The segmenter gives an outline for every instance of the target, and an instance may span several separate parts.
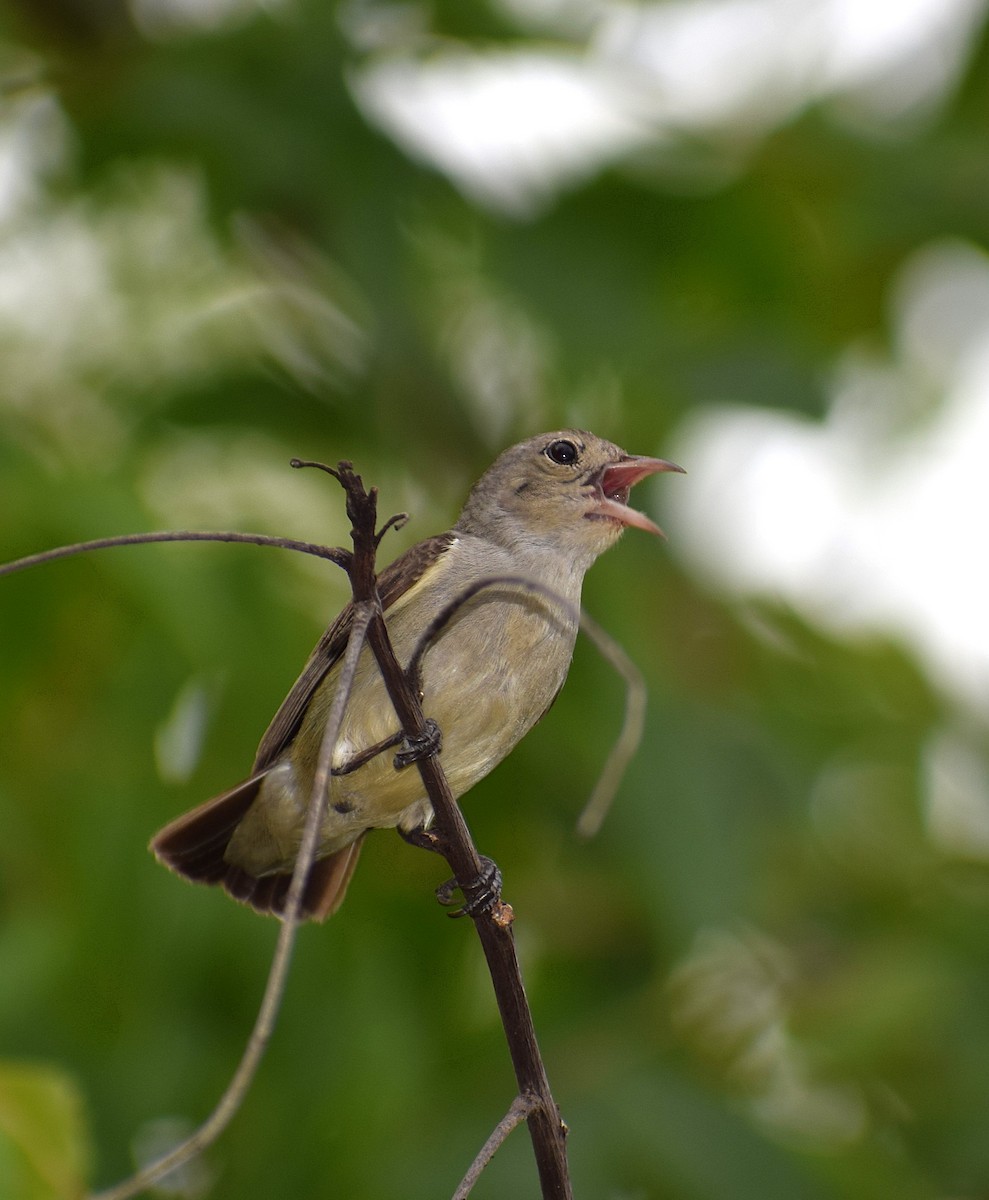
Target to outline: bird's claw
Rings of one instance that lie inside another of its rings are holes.
[[[444,843],[438,834],[424,826],[420,826],[410,829],[404,829],[398,825],[397,831],[402,839],[407,843],[418,848],[441,854],[444,854]]]
[[[464,916],[476,917],[492,910],[501,900],[502,874],[497,864],[485,856],[480,856],[481,870],[475,879],[462,887],[454,877],[436,888],[436,899],[443,907],[449,907],[455,903],[454,893],[459,890],[464,898],[464,902],[459,908],[446,914],[454,918]]]
[[[394,756],[393,763],[395,769],[401,769],[423,758],[429,757],[439,752],[442,747],[442,734],[438,725],[432,718],[425,718],[425,730],[421,735],[413,736],[404,736],[402,744],[403,748]]]

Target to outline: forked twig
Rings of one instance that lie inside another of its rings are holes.
[[[466,1200],[480,1176],[497,1151],[514,1129],[526,1119],[539,1101],[537,1097],[520,1095],[515,1098],[506,1114],[492,1132],[462,1180],[451,1200]]]
[[[571,1200],[572,1192],[565,1148],[566,1128],[553,1097],[538,1046],[511,931],[512,913],[510,907],[499,900],[493,907],[471,914],[484,952],[518,1084],[518,1095],[534,1099],[526,1116],[544,1200]],[[469,889],[481,872],[481,861],[435,752],[415,761],[434,812],[434,827],[443,853],[461,889]],[[419,697],[394,655],[380,611],[371,621],[367,638],[405,734],[413,742],[426,738],[427,728]],[[352,520],[355,558],[351,579],[356,601],[367,598],[366,588],[374,589],[373,558],[376,499],[374,490],[365,493],[361,479],[341,463],[340,479],[347,493],[347,510]]]

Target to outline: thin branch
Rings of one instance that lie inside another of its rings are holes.
[[[560,608],[573,620],[577,621],[603,657],[626,682],[625,713],[622,728],[595,786],[577,822],[577,833],[589,839],[599,831],[627,769],[641,742],[644,726],[647,696],[645,681],[635,664],[616,640],[585,612],[545,585],[528,577],[504,575],[485,578],[468,586],[440,611],[419,639],[405,670],[409,685],[417,694],[421,688],[422,663],[429,649],[463,605],[484,590],[499,586],[519,587],[541,596]]]
[[[616,640],[582,609],[581,614],[581,629],[595,644],[599,652],[626,681],[625,711],[622,729],[609,754],[608,758],[591,795],[577,822],[577,833],[586,839],[595,836],[605,819],[627,769],[642,740],[648,694],[645,680],[635,664]]]
[[[511,930],[512,910],[500,900],[490,909],[472,915],[485,954],[520,1094],[536,1098],[527,1119],[544,1200],[573,1200],[565,1147],[566,1129],[553,1098],[536,1039]],[[469,889],[481,872],[481,861],[436,754],[415,761],[433,808],[440,849],[462,889]],[[339,478],[347,493],[347,510],[354,524],[354,565],[350,575],[356,602],[374,595],[374,561],[376,492],[365,492],[362,482],[346,464],[341,464]],[[385,682],[386,688],[406,735],[413,741],[423,738],[428,730],[418,696],[394,655],[383,618],[378,612],[369,625],[368,641]]]
[[[274,1029],[282,999],[297,931],[305,881],[314,859],[321,825],[329,796],[332,757],[356,672],[357,663],[375,607],[371,601],[355,605],[354,618],[342,665],[340,678],[327,719],[302,840],[296,859],[282,923],[259,1012],[242,1058],[231,1080],[212,1113],[188,1138],[163,1156],[113,1187],[93,1195],[89,1200],[128,1200],[160,1181],[170,1172],[184,1165],[214,1143],[238,1110],[251,1084]]]
[[[539,1101],[538,1097],[521,1095],[516,1097],[505,1116],[501,1120],[483,1146],[455,1192],[452,1200],[466,1200],[481,1174],[493,1157],[496,1152],[515,1128],[527,1118]]]
[[[405,671],[410,688],[417,693],[421,690],[421,674],[423,658],[438,636],[462,607],[480,592],[497,586],[518,587],[542,596],[563,610],[576,623],[580,621],[581,610],[549,587],[527,576],[500,575],[483,578],[466,587],[440,611],[420,637]]]
[[[67,545],[31,555],[0,565],[0,577],[64,558],[96,550],[143,544],[169,542],[214,542],[245,543],[295,551],[323,558],[345,567],[346,551],[313,543],[266,535],[225,531],[214,532],[202,531],[164,531],[113,536]]]

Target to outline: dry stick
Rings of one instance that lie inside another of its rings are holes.
[[[519,1095],[515,1098],[509,1109],[485,1143],[455,1192],[452,1200],[466,1200],[480,1176],[494,1155],[510,1134],[530,1113],[539,1102],[537,1097]]]
[[[583,837],[590,838],[597,834],[608,812],[629,764],[641,742],[644,728],[647,698],[646,682],[636,665],[620,645],[594,620],[581,610],[581,629],[594,643],[602,657],[626,680],[625,714],[622,728],[577,823],[577,833]]]
[[[297,551],[330,560],[344,567],[345,551],[312,543],[267,535],[222,531],[166,531],[112,536],[68,545],[34,554],[0,565],[0,577],[60,559],[95,550],[150,543],[207,541],[212,542],[244,543]]]
[[[368,626],[376,607],[371,601],[355,605],[354,617],[342,665],[340,678],[327,719],[302,840],[293,871],[285,912],[260,1009],[244,1053],[231,1080],[212,1113],[189,1137],[166,1154],[113,1187],[93,1195],[89,1200],[128,1200],[163,1179],[167,1174],[190,1161],[215,1141],[236,1113],[251,1083],[272,1034],[283,994],[298,926],[299,912],[306,877],[313,862],[321,823],[328,802],[332,759]]]
[[[544,1200],[573,1200],[565,1149],[566,1129],[552,1095],[535,1036],[512,935],[510,907],[499,901],[489,910],[472,916],[488,965],[521,1097],[533,1097],[533,1106],[527,1118]],[[434,755],[415,761],[435,815],[435,828],[441,840],[441,850],[462,889],[469,888],[481,873],[482,864],[440,764]],[[356,601],[372,599],[375,593],[374,561],[376,506],[376,491],[365,492],[361,479],[343,462],[337,475],[347,494],[347,509],[354,526],[354,564],[350,575]],[[395,657],[380,611],[370,622],[367,641],[374,654],[392,702],[407,737],[416,741],[427,734],[426,720],[416,694]]]
[[[598,832],[606,816],[624,774],[641,741],[644,725],[647,695],[645,681],[635,664],[618,643],[590,616],[550,588],[528,577],[505,575],[482,579],[467,587],[435,617],[417,643],[406,670],[410,686],[416,692],[420,692],[422,662],[428,650],[461,607],[481,591],[498,586],[519,587],[542,596],[577,621],[603,657],[626,682],[626,699],[623,726],[594,788],[578,820],[577,832],[588,839]]]
[[[128,1200],[193,1158],[214,1142],[236,1113],[252,1081],[271,1036],[283,996],[296,933],[304,883],[314,857],[320,822],[327,802],[332,757],[373,605],[357,606],[341,669],[340,681],[328,716],[314,783],[313,795],[287,898],[285,919],[281,928],[257,1018],[238,1067],[212,1113],[185,1141],[123,1182],[92,1196],[92,1200]],[[0,576],[93,550],[160,542],[215,541],[254,544],[304,552],[348,566],[352,555],[342,550],[290,539],[232,532],[169,531],[123,535],[91,540],[45,551],[0,565]]]
[[[463,606],[482,591],[497,587],[503,587],[526,590],[541,596],[563,610],[575,623],[580,620],[581,610],[548,586],[527,576],[498,575],[482,578],[467,586],[436,615],[419,639],[406,669],[409,685],[415,693],[421,690],[421,670],[424,657],[439,635]]]
[[[90,1200],[128,1200],[197,1156],[217,1139],[236,1113],[254,1077],[274,1028],[284,991],[297,929],[305,879],[314,859],[319,827],[328,799],[332,757],[369,622],[377,604],[355,605],[353,624],[341,667],[341,676],[326,723],[309,810],[286,901],[286,908],[258,1015],[238,1067],[212,1113],[186,1140],[124,1181],[92,1196]],[[253,544],[308,553],[348,568],[353,557],[345,550],[290,539],[226,531],[170,531],[112,536],[56,548],[0,565],[0,577],[88,551],[149,543],[203,541]],[[401,520],[402,516],[393,518],[380,533]]]
[[[526,576],[494,576],[477,581],[466,588],[436,616],[419,639],[405,671],[409,686],[415,694],[420,694],[423,659],[436,640],[462,606],[482,591],[498,587],[518,587],[541,596],[579,622],[603,657],[626,681],[626,703],[623,727],[593,792],[578,822],[578,832],[587,838],[596,834],[607,813],[625,770],[641,739],[644,722],[646,695],[645,683],[636,666],[614,639],[586,614],[550,588]],[[538,1103],[538,1099],[520,1095],[483,1147],[455,1193],[453,1200],[465,1200],[493,1155],[510,1134]]]

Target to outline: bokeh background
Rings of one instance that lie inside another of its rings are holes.
[[[613,1200],[975,1200],[989,1196],[989,577],[989,52],[985,0],[422,0],[5,0],[0,7],[0,559],[86,538],[153,528],[237,528],[338,543],[348,535],[333,481],[288,469],[289,457],[350,458],[380,490],[382,511],[413,514],[384,552],[449,526],[470,483],[506,443],[570,423],[688,468],[640,488],[636,500],[669,530],[667,546],[633,531],[588,577],[586,606],[635,657],[651,688],[646,738],[600,837],[581,843],[573,826],[620,723],[622,687],[586,645],[553,713],[464,806],[480,847],[501,863],[548,1071],[567,1120],[576,1194]],[[333,567],[273,550],[228,546],[158,546],[103,552],[0,580],[0,1195],[45,1200],[112,1183],[207,1112],[234,1066],[258,1001],[277,928],[219,895],[171,878],[144,850],[157,826],[244,775],[266,723],[346,590]],[[431,897],[441,865],[385,833],[370,839],[345,907],[326,927],[303,930],[278,1033],[242,1113],[184,1186],[192,1197],[447,1196],[513,1095],[511,1072],[471,927],[444,919]],[[537,1195],[529,1143],[517,1133],[475,1191],[478,1198]]]

